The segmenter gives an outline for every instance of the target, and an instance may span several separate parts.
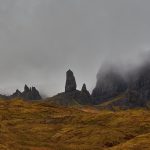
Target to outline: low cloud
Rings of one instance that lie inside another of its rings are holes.
[[[96,74],[102,63],[110,61],[117,61],[118,64],[125,63],[127,68],[132,64],[134,65],[139,63],[141,55],[144,51],[148,51],[150,48],[150,32],[149,28],[150,24],[149,16],[150,12],[150,2],[146,0],[140,1],[142,0],[112,0],[114,1],[106,0],[75,0],[12,0],[0,0],[0,73],[0,89],[1,93],[12,93],[16,88],[23,89],[24,84],[29,84],[29,86],[35,86],[39,89],[46,95],[50,96],[62,91],[64,91],[65,79],[65,72],[69,69],[73,70],[77,80],[78,88],[80,89],[84,81],[91,92],[94,87],[96,82]]]

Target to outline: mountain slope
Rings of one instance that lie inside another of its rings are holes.
[[[92,95],[94,98],[95,105],[96,104],[102,104],[103,102],[106,103],[110,100],[111,101],[117,97],[124,94],[125,96],[126,94],[125,98],[121,99],[120,104],[121,107],[128,105],[130,109],[130,107],[147,107],[148,103],[150,103],[150,63],[148,62],[147,62],[132,70],[128,71],[130,72],[124,73],[120,71],[124,69],[117,68],[117,67],[110,64],[103,67],[102,67],[97,76],[97,83],[92,93]],[[116,104],[118,103],[119,105],[119,100]]]
[[[95,100],[95,104],[98,104],[104,102],[108,99],[118,95],[126,91],[127,87],[127,84],[122,76],[121,76],[117,67],[110,64],[109,64],[102,66],[102,67],[97,75],[97,82],[95,88],[93,89],[92,96],[93,96]]]

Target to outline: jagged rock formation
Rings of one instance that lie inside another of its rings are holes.
[[[77,87],[75,78],[73,72],[70,70],[68,70],[66,74],[66,81],[65,92],[61,93],[60,93],[57,95],[51,98],[48,98],[48,101],[50,101],[54,103],[56,103],[60,105],[66,105],[64,106],[73,105],[85,105],[92,104],[92,99],[90,94],[86,88],[86,85],[84,84],[81,91],[77,90],[76,87]]]
[[[73,72],[70,70],[69,69],[66,73],[66,79],[65,92],[71,92],[75,90],[76,90],[77,84],[76,86],[76,82]]]
[[[21,97],[22,95],[22,93],[17,89],[15,93],[12,94],[12,97]]]
[[[24,91],[22,92],[20,92],[17,88],[16,92],[11,95],[10,98],[14,98],[18,97],[28,100],[38,100],[42,99],[40,95],[38,90],[34,87],[30,88],[26,85],[25,84]]]
[[[90,93],[89,92],[86,87],[86,84],[84,83],[81,90],[81,93],[87,96],[87,97],[91,97]]]

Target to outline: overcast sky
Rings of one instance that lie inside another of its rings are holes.
[[[65,73],[69,68],[74,72],[79,90],[85,81],[90,92],[95,85],[96,79],[96,75],[103,61],[111,60],[117,60],[127,62],[129,61],[138,62],[140,53],[144,51],[148,51],[150,48],[150,0],[0,0],[0,92],[9,94],[18,88],[18,89],[23,90],[24,83],[35,86],[43,93],[50,96],[62,91],[64,91],[65,81]]]

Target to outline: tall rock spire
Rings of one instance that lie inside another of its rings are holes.
[[[77,84],[76,86],[76,82],[73,72],[70,70],[69,69],[66,73],[66,79],[65,92],[71,92],[75,90],[76,90]]]

